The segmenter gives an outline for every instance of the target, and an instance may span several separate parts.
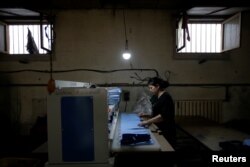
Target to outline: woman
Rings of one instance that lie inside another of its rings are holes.
[[[175,134],[176,136],[175,127],[175,114],[174,103],[172,98],[166,90],[166,89],[169,85],[170,84],[166,81],[158,77],[153,77],[155,78],[150,78],[148,82],[148,86],[149,90],[153,93],[154,100],[150,101],[152,102],[152,115],[147,119],[139,123],[139,126],[143,126],[152,124],[153,123],[158,126],[164,136],[173,147],[175,144]],[[139,114],[140,117],[144,117],[146,115],[142,114]]]

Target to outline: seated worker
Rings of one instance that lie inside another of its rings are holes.
[[[153,123],[161,130],[163,135],[174,148],[176,141],[176,137],[175,116],[175,112],[174,103],[172,98],[166,89],[169,85],[168,81],[166,81],[158,77],[154,77],[149,79],[148,84],[149,91],[153,93],[152,100],[151,99],[152,107],[152,113],[150,116],[143,114],[143,112],[139,113],[138,115],[143,118],[147,117],[147,119],[143,119],[139,124],[139,126],[144,126],[149,125]]]

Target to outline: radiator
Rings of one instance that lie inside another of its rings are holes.
[[[222,101],[220,100],[178,100],[176,101],[175,102],[175,115],[178,116],[189,116],[200,117],[217,122],[221,122],[222,112]]]

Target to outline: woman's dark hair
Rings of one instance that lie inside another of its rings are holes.
[[[158,77],[152,77],[154,78],[150,78],[148,81],[148,85],[159,86],[160,90],[164,90],[165,89],[169,86],[169,82],[162,79]]]

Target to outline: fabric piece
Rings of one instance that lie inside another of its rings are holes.
[[[120,126],[120,138],[121,145],[146,145],[153,144],[149,131],[147,128],[138,126],[138,125],[140,122],[140,118],[134,113],[121,113]]]

